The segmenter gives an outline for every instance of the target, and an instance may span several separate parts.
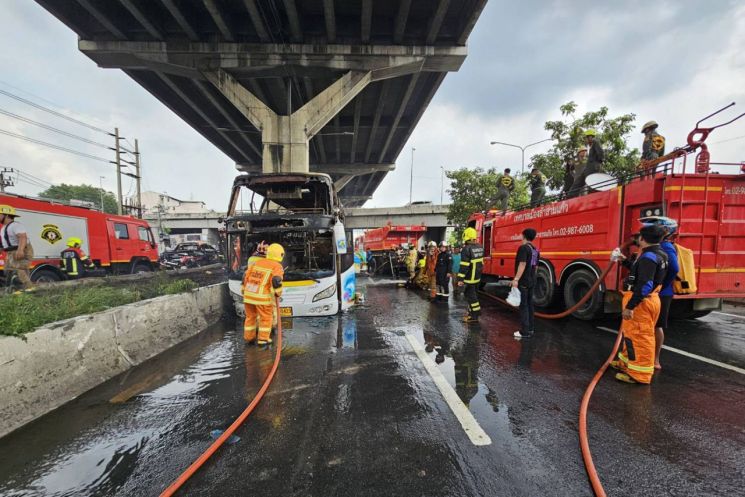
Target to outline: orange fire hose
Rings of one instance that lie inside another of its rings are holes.
[[[579,411],[579,438],[581,451],[587,474],[596,497],[607,497],[592,459],[587,432],[587,412],[591,397],[597,384],[618,352],[623,336],[620,328],[611,353],[601,367],[596,373],[584,392]],[[545,319],[559,319],[569,316],[588,301],[617,262],[611,261],[585,295],[573,306],[563,312],[555,314],[535,313],[537,317]],[[488,297],[514,310],[518,310],[509,304],[505,300],[482,291],[480,294]],[[623,245],[621,249],[626,249],[631,243],[631,240]]]
[[[168,497],[173,495],[191,478],[224,443],[245,421],[262,399],[269,387],[273,379],[278,368],[281,356],[282,338],[282,332],[281,319],[277,319],[277,326],[274,362],[263,384],[256,395],[246,409],[241,413],[224,433],[217,438],[207,450],[206,450],[167,488],[160,495],[160,497]],[[279,309],[279,303],[277,299],[276,304]]]

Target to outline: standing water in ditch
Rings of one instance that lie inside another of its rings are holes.
[[[188,466],[196,455],[210,444],[212,431],[226,428],[226,420],[231,420],[254,395],[272,364],[273,351],[244,346],[241,333],[236,331],[233,323],[221,322],[181,344],[88,392],[71,402],[0,440],[0,496],[154,495],[164,488],[163,482]]]

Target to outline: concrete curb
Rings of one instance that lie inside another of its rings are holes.
[[[99,313],[49,324],[25,335],[25,341],[17,337],[0,337],[0,437],[68,402],[94,387],[162,352],[196,334],[220,319],[230,302],[226,283],[196,289],[188,293],[164,296],[119,307]]]

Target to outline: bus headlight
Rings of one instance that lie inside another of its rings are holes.
[[[334,284],[325,289],[318,293],[314,296],[312,301],[314,302],[328,298],[334,295],[336,291],[336,285]]]

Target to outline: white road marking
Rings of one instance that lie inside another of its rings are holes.
[[[722,312],[720,311],[712,311],[713,314],[718,314],[726,316],[738,318],[743,319],[745,319],[745,315],[740,315]]]
[[[406,337],[410,344],[442,395],[444,399],[474,445],[479,446],[490,445],[492,442],[490,438],[483,430],[475,419],[472,414],[461,400],[453,388],[447,381],[431,357],[429,357],[421,343],[415,339],[412,335],[407,333]]]
[[[672,347],[663,344],[662,348],[678,354],[698,360],[710,364],[745,375],[745,369],[705,357]],[[618,333],[618,331],[605,327],[598,327],[596,328],[616,334]]]

